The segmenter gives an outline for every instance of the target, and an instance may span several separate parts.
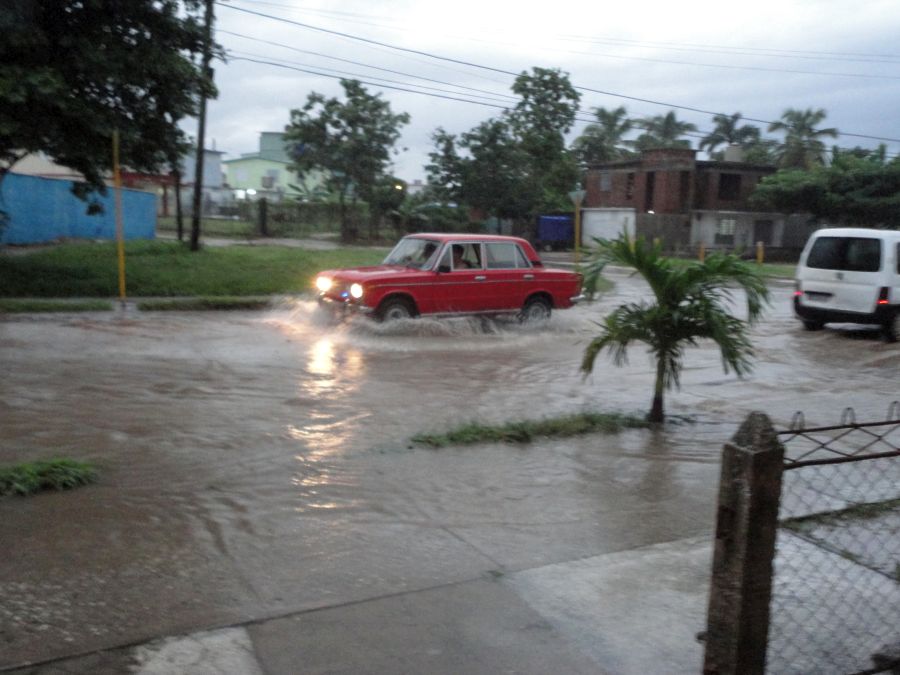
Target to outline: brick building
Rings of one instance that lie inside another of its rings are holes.
[[[773,254],[780,249],[788,256],[801,249],[813,227],[804,216],[788,216],[778,213],[752,211],[748,199],[760,179],[777,171],[774,167],[735,161],[697,161],[695,150],[684,148],[646,150],[639,158],[598,164],[590,167],[586,177],[586,195],[583,204],[583,238],[588,243],[594,237],[614,238],[623,230],[650,238],[660,238],[668,250],[677,251],[700,247],[734,250],[751,250],[761,240]]]

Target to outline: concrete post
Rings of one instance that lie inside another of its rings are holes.
[[[764,674],[769,622],[769,609],[784,451],[767,416],[757,412],[749,415],[730,442],[724,445],[720,483],[712,574],[705,641],[704,675]]]
[[[267,199],[263,197],[258,202],[258,227],[260,236],[265,237],[269,237],[268,224],[268,210],[267,208],[268,204]]]

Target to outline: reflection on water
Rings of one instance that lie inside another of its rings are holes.
[[[350,437],[355,433],[360,422],[368,417],[371,413],[349,410],[349,398],[359,387],[365,376],[365,360],[359,350],[344,343],[338,344],[332,337],[324,336],[313,341],[308,349],[305,375],[298,384],[301,393],[313,401],[312,409],[303,412],[304,420],[287,425],[287,436],[299,442],[301,450],[295,457],[300,467],[291,482],[299,489],[300,504],[296,511],[336,509],[347,503],[340,504],[322,492],[337,483],[334,460],[344,453]],[[341,474],[340,481],[345,487],[352,487],[352,480],[346,472]]]

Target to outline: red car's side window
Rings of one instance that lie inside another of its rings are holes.
[[[493,242],[486,244],[486,257],[488,269],[506,269],[527,268],[531,266],[518,245],[511,243],[497,243]]]

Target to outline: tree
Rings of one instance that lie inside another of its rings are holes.
[[[631,131],[633,123],[627,116],[627,112],[625,106],[620,106],[610,111],[601,107],[595,108],[594,112],[597,122],[586,126],[581,136],[575,139],[572,145],[572,149],[580,163],[584,165],[611,161],[629,156],[631,152],[625,147],[624,137]]]
[[[369,94],[358,80],[341,79],[346,101],[327,97],[315,92],[311,93],[303,108],[291,110],[291,123],[285,127],[285,139],[292,161],[291,169],[301,174],[318,168],[329,175],[328,185],[338,197],[341,215],[341,239],[345,242],[356,240],[358,232],[347,219],[347,198],[355,202],[358,196],[369,194],[380,178],[386,174],[394,147],[401,134],[400,130],[411,118],[407,113],[393,114],[389,103],[377,95]]]
[[[531,74],[524,72],[517,77],[512,90],[521,97],[516,106],[498,118],[488,120],[458,137],[439,128],[432,137],[435,144],[427,169],[430,186],[445,198],[464,203],[496,217],[513,219],[521,226],[532,221],[541,210],[571,207],[567,194],[577,179],[578,171],[573,155],[566,150],[564,136],[573,124],[580,96],[569,81],[568,76],[557,70],[534,68]]]
[[[694,124],[678,120],[674,111],[670,111],[666,114],[648,118],[638,119],[633,121],[634,126],[643,128],[645,131],[636,140],[630,143],[639,151],[657,148],[690,148],[690,141],[679,138],[689,132],[694,132],[698,129]]]
[[[490,119],[462,135],[459,145],[469,155],[460,162],[460,197],[464,203],[486,214],[501,219],[524,219],[539,199],[531,187],[534,183],[529,158],[522,145],[518,142],[510,125],[503,119]]]
[[[757,321],[768,298],[767,286],[752,265],[730,255],[714,254],[699,262],[680,264],[662,256],[660,243],[650,244],[643,237],[630,241],[624,234],[616,240],[597,240],[596,258],[589,268],[588,273],[597,276],[608,262],[633,267],[648,283],[655,299],[653,303],[643,301],[623,304],[607,316],[601,325],[601,334],[586,347],[581,368],[586,373],[591,372],[597,355],[606,348],[611,352],[617,366],[627,361],[627,348],[634,342],[644,342],[656,363],[656,376],[651,410],[648,415],[648,422],[664,422],[664,392],[680,385],[680,375],[685,347],[696,345],[699,339],[711,339],[720,347],[725,373],[731,368],[740,376],[749,372],[752,349],[747,332],[748,327]],[[728,310],[735,286],[745,291],[748,319],[743,320],[731,315]]]
[[[714,115],[713,119],[715,126],[714,130],[701,139],[698,147],[701,151],[707,150],[711,155],[719,145],[736,145],[747,149],[760,141],[760,128],[750,125],[739,126],[739,122],[742,116],[740,111],[729,116],[720,114]]]
[[[824,120],[827,114],[824,109],[813,110],[809,109],[805,110],[787,109],[782,115],[781,120],[770,124],[768,128],[769,132],[779,131],[785,133],[784,141],[778,151],[779,165],[784,168],[793,168],[808,169],[825,163],[826,147],[821,139],[825,137],[837,137],[838,131],[834,128],[817,129],[816,127]]]
[[[462,169],[463,161],[459,154],[457,137],[438,126],[431,138],[435,148],[429,155],[430,163],[426,165],[428,188],[439,199],[445,202],[455,202],[462,201]]]
[[[383,175],[378,178],[370,188],[365,197],[369,206],[370,218],[370,229],[369,236],[370,240],[377,240],[379,236],[379,230],[382,219],[386,216],[397,213],[407,194],[407,183],[396,177],[388,175]]]
[[[578,167],[573,157],[566,149],[565,136],[574,123],[581,94],[573,87],[567,74],[559,70],[534,67],[530,73],[522,72],[515,80],[511,90],[520,97],[514,109],[507,115],[514,138],[524,153],[527,166],[525,175],[526,189],[535,197],[519,216],[517,220],[533,222],[540,211],[567,208],[569,201],[567,195],[578,179]]]
[[[193,57],[202,50],[203,30],[198,19],[200,0],[90,0],[13,0],[0,13],[3,39],[0,43],[0,181],[24,155],[41,151],[54,161],[81,173],[86,179],[73,190],[83,199],[93,191],[105,192],[103,175],[111,170],[111,140],[114,129],[120,132],[122,163],[135,171],[158,172],[183,153],[187,138],[177,125],[182,118],[195,115],[201,93],[215,94],[211,78],[206,78]]]
[[[869,156],[860,157],[850,151],[835,154],[832,165],[828,167],[820,166],[810,170],[796,169],[783,169],[759,182],[749,200],[755,208],[791,213],[809,213],[817,218],[833,224],[900,229],[900,160],[884,163],[880,151],[875,151]]]

